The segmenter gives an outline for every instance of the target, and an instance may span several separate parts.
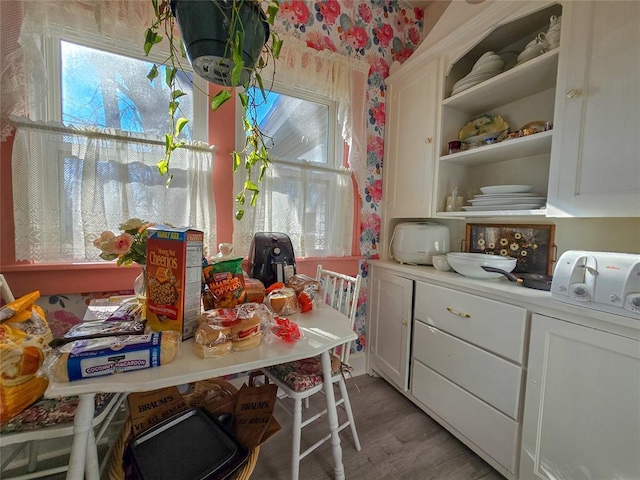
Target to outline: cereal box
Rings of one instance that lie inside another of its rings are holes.
[[[184,339],[192,337],[197,325],[197,318],[200,312],[203,240],[203,232],[187,228],[176,228],[164,226],[148,228],[147,254],[147,325],[155,331],[174,330],[182,333]]]

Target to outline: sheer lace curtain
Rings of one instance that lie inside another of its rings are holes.
[[[363,199],[366,171],[366,121],[365,110],[368,72],[370,67],[367,62],[344,56],[327,50],[318,51],[307,46],[305,42],[289,36],[281,35],[283,45],[280,56],[275,67],[275,77],[278,82],[293,88],[309,91],[336,101],[338,105],[338,121],[343,139],[349,147],[348,165],[354,174],[360,193]],[[270,78],[268,73],[264,72],[263,79]]]
[[[43,114],[43,104],[49,81],[43,58],[44,37],[60,35],[93,40],[103,45],[109,45],[139,52],[143,51],[144,30],[151,22],[153,12],[149,1],[112,0],[0,0],[2,46],[1,51],[1,83],[2,91],[0,119],[0,138],[4,141],[12,131],[9,115],[26,116],[34,120],[46,120]],[[159,44],[154,47],[155,58],[162,58],[163,45]],[[175,34],[179,37],[177,28]]]
[[[330,176],[328,170],[310,162],[302,163],[297,167],[303,171],[296,180],[292,180],[296,174],[288,174],[293,167],[275,159],[261,188],[257,206],[245,208],[245,216],[234,224],[234,244],[238,253],[245,254],[249,251],[251,241],[255,232],[279,231],[289,233],[297,256],[349,256],[352,252],[352,238],[354,201],[351,174],[355,176],[360,195],[364,197],[366,166],[366,124],[365,113],[366,89],[369,66],[366,62],[346,57],[330,51],[316,51],[294,37],[282,36],[284,42],[279,60],[264,71],[262,76],[268,89],[268,80],[274,76],[277,82],[290,88],[306,91],[329,98],[337,103],[337,115],[342,138],[349,147],[348,164],[350,170],[333,170]],[[236,190],[241,189],[242,177],[235,175]],[[326,209],[316,208],[320,197],[326,205]],[[298,203],[289,199],[297,197],[306,201]]]
[[[158,174],[156,163],[164,154],[164,141],[137,138],[122,132],[97,131],[64,127],[60,124],[30,121],[11,117],[17,127],[13,149],[12,166],[16,248],[16,259],[37,262],[66,262],[99,261],[99,251],[92,243],[105,229],[118,233],[118,225],[129,218],[142,218],[149,221],[192,226],[205,232],[205,245],[213,245],[216,225],[212,178],[215,149],[203,144],[194,144],[176,150],[172,155],[171,172],[174,176],[170,188],[166,188],[166,178]]]

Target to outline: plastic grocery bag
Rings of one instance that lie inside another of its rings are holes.
[[[41,308],[33,303],[39,298],[40,294],[36,291],[28,294],[0,308],[0,377],[0,425],[5,423],[40,398],[48,386],[47,377],[37,373],[45,358],[45,352],[49,349],[48,344],[53,337]]]

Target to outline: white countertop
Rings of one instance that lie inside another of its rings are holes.
[[[532,289],[512,282],[505,278],[495,279],[475,279],[453,272],[441,272],[430,266],[400,264],[394,261],[368,260],[368,263],[378,268],[388,269],[401,276],[415,280],[422,280],[442,286],[454,288],[458,290],[526,308],[532,312],[559,318],[590,327],[604,330],[631,338],[640,339],[640,321],[629,317],[607,313],[554,300],[550,292]]]

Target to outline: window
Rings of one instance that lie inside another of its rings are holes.
[[[245,208],[245,217],[234,226],[234,243],[242,254],[248,251],[254,232],[269,231],[287,233],[291,238],[297,257],[351,256],[353,218],[353,191],[350,172],[343,167],[343,142],[339,136],[335,102],[310,93],[277,86],[269,94],[265,103],[258,111],[258,122],[263,130],[271,139],[270,157],[273,161],[264,180],[259,186],[261,190],[256,208]],[[242,127],[238,125],[239,137],[236,142],[240,149],[244,142]],[[235,180],[237,191],[242,180],[237,174]]]
[[[152,83],[145,77],[154,64],[150,62],[108,52],[62,40],[60,44],[61,88],[60,109],[62,122],[66,125],[71,125],[87,127],[96,126],[134,132],[161,135],[170,129],[170,119],[166,109],[170,98],[170,90],[163,81],[166,68],[160,67],[160,76]],[[194,119],[192,73],[179,72],[177,76],[179,88],[187,94],[181,101],[180,115],[190,119]],[[182,132],[187,140],[193,140],[192,130],[193,121]]]
[[[156,164],[164,155],[164,134],[169,127],[170,119],[167,110],[170,94],[162,74],[151,83],[146,76],[152,65],[137,47],[133,53],[115,42],[100,42],[88,35],[70,34],[61,36],[47,36],[41,43],[47,82],[42,89],[32,83],[31,91],[45,92],[45,101],[31,111],[31,118],[41,122],[22,121],[18,123],[13,156],[14,213],[16,240],[16,259],[34,262],[68,262],[99,261],[99,250],[91,244],[104,230],[118,231],[118,225],[133,216],[153,222],[192,226],[205,232],[205,242],[215,244],[215,209],[212,178],[214,150],[207,145],[192,142],[206,139],[206,97],[194,84],[204,83],[191,73],[179,74],[180,88],[189,94],[181,99],[180,114],[191,120],[181,134],[190,144],[173,152],[170,169],[173,178],[168,189],[165,185],[168,178],[159,176]]]

